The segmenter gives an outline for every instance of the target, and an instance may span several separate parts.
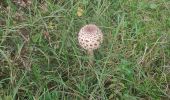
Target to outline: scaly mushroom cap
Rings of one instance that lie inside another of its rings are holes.
[[[103,34],[99,28],[95,25],[93,24],[88,24],[90,25],[85,25],[85,26],[81,28],[78,34],[78,40],[81,47],[87,50],[94,50],[100,47],[100,43],[102,43],[103,39]]]

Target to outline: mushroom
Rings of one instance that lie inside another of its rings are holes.
[[[93,64],[94,53],[93,52],[94,50],[99,48],[101,43],[103,42],[103,33],[101,31],[96,25],[92,24],[88,24],[88,25],[83,26],[80,30],[78,34],[78,41],[81,47],[85,49],[90,57],[90,62],[89,62],[92,66]]]

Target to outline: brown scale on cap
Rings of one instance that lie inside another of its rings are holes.
[[[85,26],[81,28],[78,34],[78,40],[81,47],[87,50],[94,50],[100,47],[100,43],[102,43],[103,39],[103,35],[101,31],[97,26],[93,24],[88,24],[90,25],[85,25]]]

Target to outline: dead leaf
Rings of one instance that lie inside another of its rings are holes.
[[[42,11],[42,13],[44,13],[48,12],[48,7],[47,3],[41,3],[43,4],[39,4],[41,5],[39,6]]]
[[[14,3],[22,7],[30,6],[32,4],[32,0],[13,0]]]
[[[15,17],[16,21],[22,21],[26,19],[26,16],[24,16],[24,12],[20,11],[18,11],[15,13]]]
[[[83,15],[83,9],[80,7],[78,7],[77,12],[77,16],[79,16],[79,17]]]
[[[20,34],[24,40],[25,42],[29,42],[30,38],[29,34],[30,36],[30,30],[29,30],[26,28],[22,28],[20,29],[19,30]]]

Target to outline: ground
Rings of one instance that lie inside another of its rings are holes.
[[[0,100],[25,100],[23,99],[32,100],[106,100],[170,100],[170,16],[170,0],[0,0],[0,81]],[[104,40],[99,49],[94,51],[95,60],[94,65],[91,66],[87,63],[89,62],[87,52],[79,46],[78,42],[77,35],[81,27],[90,23],[95,24],[101,29],[104,35]]]

